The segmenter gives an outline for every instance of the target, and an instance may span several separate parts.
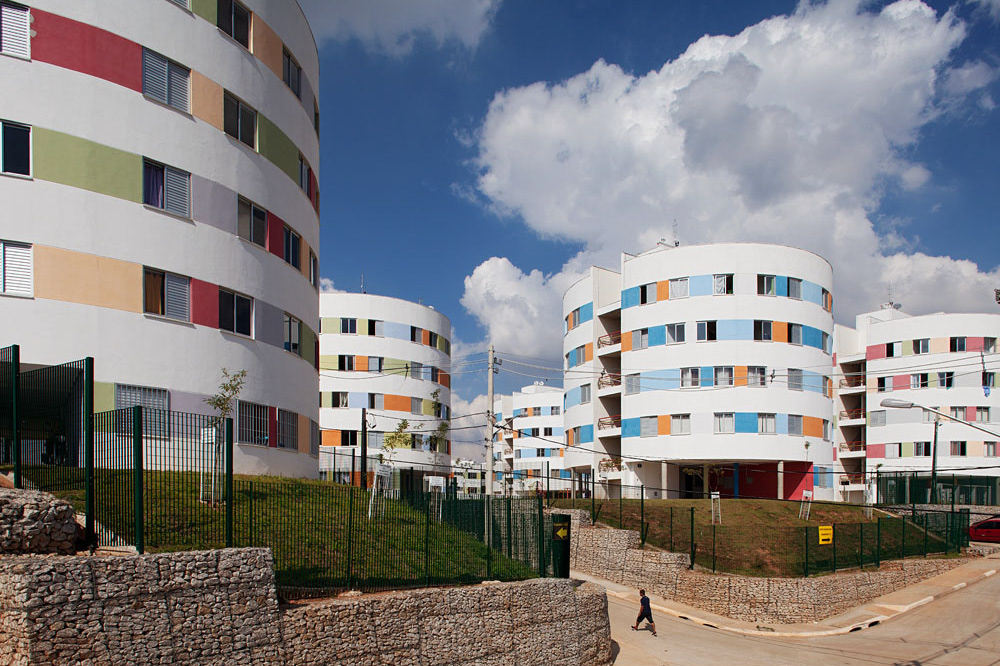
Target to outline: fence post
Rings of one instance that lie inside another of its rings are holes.
[[[906,525],[906,519],[904,514],[901,520],[901,540],[900,555],[900,559],[905,559],[906,557],[905,541]]]
[[[429,545],[431,510],[431,496],[428,492],[425,496],[425,550],[425,586],[430,587],[429,551]]]
[[[644,502],[644,485],[640,485],[640,535],[642,539],[642,545],[644,546],[645,541],[645,537]]]
[[[11,365],[12,377],[12,435],[13,439],[12,446],[12,461],[14,468],[14,482],[15,488],[20,489],[25,488],[22,476],[20,430],[19,407],[20,376],[19,361],[19,345],[12,345]],[[88,530],[87,536],[91,535]]]
[[[596,480],[592,470],[590,475],[591,485],[591,522],[593,526],[596,520]],[[575,498],[575,492],[574,495]]]
[[[880,515],[877,519],[876,557],[876,561],[875,563],[877,568],[880,568],[881,555],[882,523],[882,518]]]
[[[623,515],[623,495],[624,487],[621,485],[619,485],[619,528],[624,530]]]
[[[226,535],[226,547],[231,549],[234,545],[233,523],[234,511],[234,490],[233,467],[233,422],[232,418],[225,419],[226,483],[225,491],[226,503],[226,521],[225,525]]]
[[[858,552],[859,558],[859,568],[863,570],[864,562],[864,523],[858,523],[859,531],[859,548]]]
[[[713,520],[712,527],[712,568],[714,574],[716,571],[716,525]]]
[[[693,570],[695,562],[695,544],[694,509],[693,505],[690,509],[690,558],[689,569]]]
[[[353,484],[353,451],[352,454],[352,476],[351,485],[348,486],[349,500],[348,523],[347,548],[347,556],[346,560],[347,564],[347,588],[351,590],[352,574],[352,557],[354,534],[353,526],[354,518],[354,504],[355,488]],[[251,483],[251,496],[252,494],[252,481]]]
[[[137,405],[132,408],[133,434],[133,483],[134,495],[133,499],[134,505],[134,538],[136,550],[140,555],[144,553],[144,532],[143,479],[142,422],[142,406]]]
[[[508,558],[512,558],[512,544],[513,540],[512,535],[512,498],[508,496],[505,500],[506,516],[506,549]]]
[[[95,458],[94,407],[94,357],[87,357],[84,361],[84,403],[83,407],[85,482],[85,538],[89,548],[93,549],[97,548],[94,484]],[[141,429],[139,435],[141,457]],[[139,473],[141,474],[141,464]]]
[[[249,481],[249,500],[248,523],[248,538],[250,547],[254,547],[254,481]],[[348,547],[350,550],[350,533],[348,533]]]
[[[545,549],[544,508],[542,498],[538,496],[537,501],[538,522],[539,556],[539,576],[544,578],[546,574],[546,568],[544,558]]]
[[[809,530],[808,526],[803,527],[804,533],[804,563],[803,561],[804,569],[804,575],[807,579],[809,576]]]
[[[924,514],[923,519],[923,530],[924,534],[923,545],[923,557],[926,558],[927,556],[928,540],[928,514]]]
[[[835,573],[837,569],[837,545],[836,528],[837,524],[833,522],[832,527],[832,544],[833,548],[832,563],[832,567],[831,572]]]
[[[673,505],[669,509],[669,520],[670,542],[670,547],[669,549],[672,553],[674,550],[674,544],[673,521]]]

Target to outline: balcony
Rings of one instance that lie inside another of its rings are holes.
[[[865,441],[848,441],[839,444],[839,455],[841,458],[856,457],[864,457],[866,454],[866,445]]]
[[[622,464],[620,458],[605,458],[598,463],[598,476],[602,479],[609,480],[620,479],[622,474]]]
[[[613,374],[603,374],[598,381],[598,389],[621,386],[621,376]]]
[[[846,474],[840,475],[839,483],[841,487],[847,490],[859,490],[864,488],[865,482],[865,476],[862,472],[857,474]]]
[[[608,430],[622,427],[621,426],[621,416],[620,415],[601,417],[598,421],[598,430]]]
[[[842,425],[857,425],[852,423],[846,423],[844,422],[856,421],[860,421],[863,426],[866,416],[864,408],[858,408],[854,409],[843,410],[839,412],[839,417]]]
[[[620,331],[601,336],[598,340],[598,348],[609,347],[620,344],[622,335]]]
[[[866,389],[865,377],[860,375],[858,376],[849,376],[841,379],[839,383],[840,389],[840,394],[861,392]]]

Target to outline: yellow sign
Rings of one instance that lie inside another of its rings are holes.
[[[561,540],[565,540],[567,538],[568,532],[565,527],[561,527],[556,530],[555,534],[557,539]]]
[[[833,526],[818,526],[819,542],[820,545],[831,544],[833,541]]]

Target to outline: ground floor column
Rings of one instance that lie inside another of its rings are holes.
[[[777,464],[777,499],[784,499],[784,462],[780,460]]]

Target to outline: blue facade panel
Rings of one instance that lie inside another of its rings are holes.
[[[621,304],[622,309],[639,305],[640,289],[639,287],[633,287],[622,291]]]
[[[580,307],[579,321],[581,324],[587,322],[591,321],[593,318],[593,303],[591,302]]]
[[[581,396],[581,387],[577,387],[566,391],[564,401],[565,399],[565,406],[567,409],[580,404]]]
[[[564,428],[562,427],[553,427],[553,437],[561,438],[564,437]]]
[[[697,276],[690,276],[689,281],[689,296],[699,296],[712,295],[713,291],[713,275],[699,275]]]
[[[822,287],[818,284],[803,280],[802,285],[802,299],[809,302],[823,306]]]
[[[667,369],[647,372],[640,375],[640,392],[645,392],[680,388],[680,369]]]
[[[719,320],[717,323],[717,340],[752,340],[754,332],[754,324],[753,320]]]
[[[593,424],[581,426],[580,431],[580,443],[592,443],[594,440],[594,428]]]
[[[631,437],[640,437],[640,422],[639,418],[628,418],[622,420],[621,427],[621,434],[622,438]]]
[[[567,363],[570,368],[577,366],[576,353],[577,349],[573,349],[568,352],[567,357]]]
[[[776,414],[776,434],[788,434],[788,414]]]
[[[802,330],[802,341],[803,345],[819,349],[823,349],[822,331],[820,329],[809,326],[803,325]]]
[[[787,276],[782,276],[778,275],[780,276],[776,276],[776,295],[786,297],[788,296],[788,280]]]
[[[756,434],[758,431],[758,417],[757,413],[747,413],[737,412],[735,415],[735,433],[752,433]]]
[[[648,329],[648,347],[661,346],[666,344],[666,326],[655,326]]]
[[[411,334],[410,325],[386,321],[384,324],[384,336],[388,338],[406,340],[410,340]]]
[[[368,408],[368,394],[365,392],[348,392],[348,408]]]
[[[819,373],[803,370],[803,389],[812,392],[823,393],[823,376]]]
[[[705,387],[710,387],[714,385],[714,369],[711,365],[706,367],[701,367],[700,372],[700,386]]]

